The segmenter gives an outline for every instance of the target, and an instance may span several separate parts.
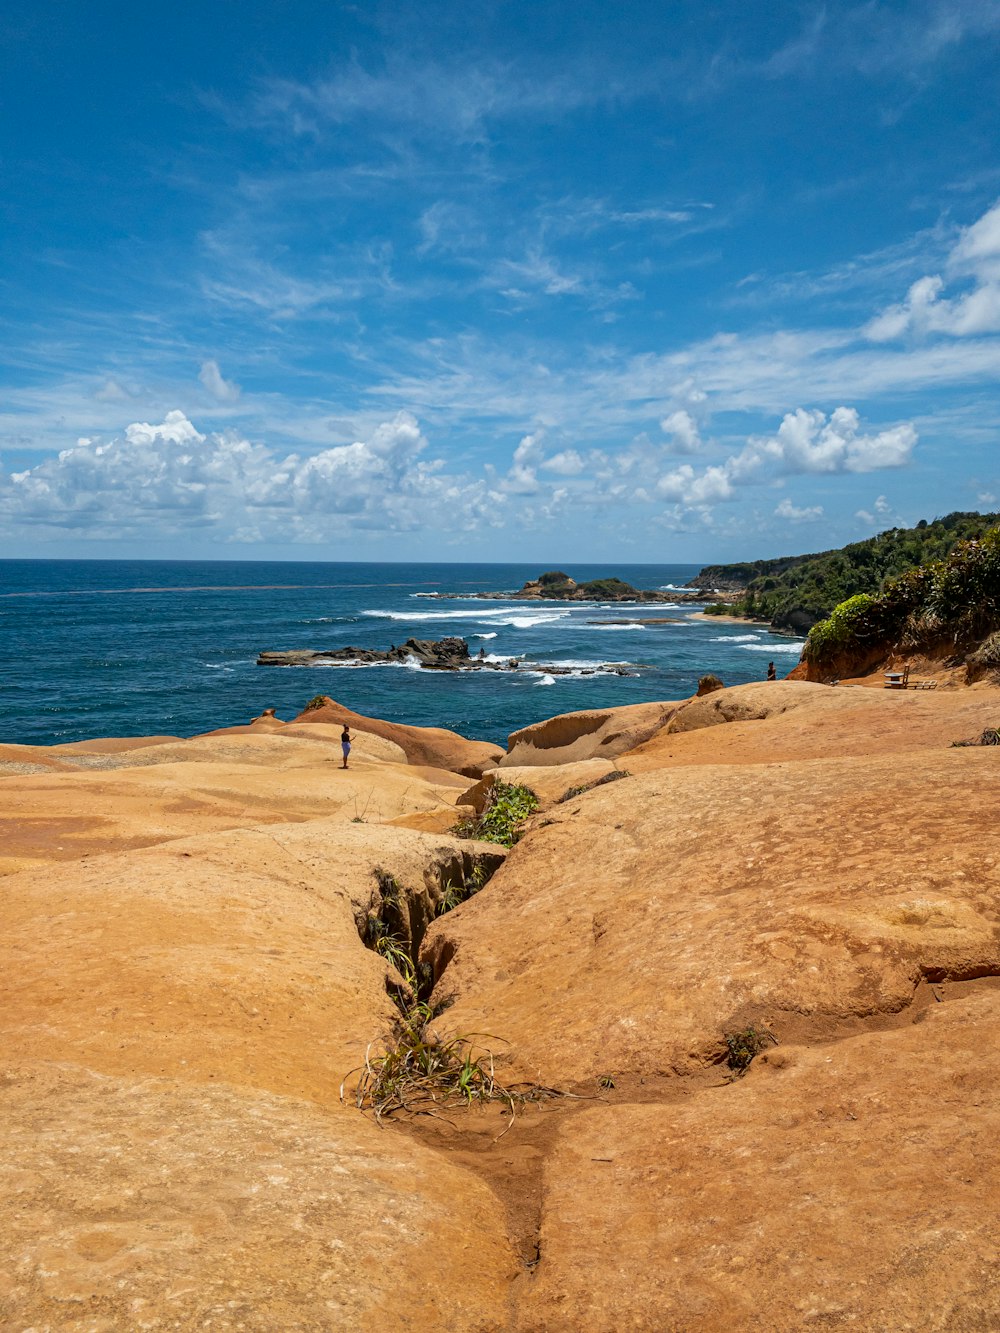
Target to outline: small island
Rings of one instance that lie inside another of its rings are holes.
[[[467,599],[539,601],[658,603],[716,603],[730,595],[713,590],[693,588],[686,592],[655,589],[639,589],[616,577],[606,577],[579,583],[563,571],[553,570],[540,574],[537,578],[527,581],[519,591],[482,591],[474,593],[443,593],[425,594],[443,599]]]

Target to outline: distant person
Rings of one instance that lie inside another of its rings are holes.
[[[351,751],[351,739],[348,724],[345,724],[341,736],[341,741],[343,756],[343,762],[342,766],[345,771],[348,767],[348,758]]]
[[[775,664],[772,660],[768,665],[767,670],[767,680],[772,681],[776,680],[776,671]]]
[[[480,661],[484,661],[486,656],[484,647],[480,647],[478,654],[478,658]]]

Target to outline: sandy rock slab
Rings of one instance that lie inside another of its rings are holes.
[[[63,769],[72,762],[73,772],[44,769],[0,775],[0,876],[43,861],[64,861],[113,850],[126,850],[186,836],[264,823],[296,822],[334,815],[373,822],[445,809],[438,826],[467,782],[446,771],[413,768],[398,747],[377,736],[359,735],[348,770],[342,770],[338,729],[316,725],[270,734],[245,730],[108,752],[77,749],[62,759]],[[22,747],[25,753],[47,756],[47,750]]]
[[[440,978],[434,1000],[452,1002],[448,1017],[457,1030],[490,1032],[506,1041],[511,1075],[563,1088],[593,1081],[605,1072],[694,1073],[721,1058],[725,1031],[746,1021],[767,1021],[783,1040],[843,1033],[844,1026],[907,1009],[922,979],[963,979],[1000,972],[1000,845],[990,832],[1000,826],[1000,773],[991,748],[853,760],[807,761],[767,767],[688,767],[629,777],[553,807],[535,823],[484,892],[433,925],[424,947]]]
[[[0,1326],[6,1329],[83,1333],[178,1329],[247,1330],[494,1330],[507,1326],[506,1291],[516,1267],[504,1230],[502,1210],[484,1184],[446,1159],[352,1113],[326,1114],[305,1102],[228,1087],[180,1086],[164,1080],[130,1081],[93,1074],[73,1066],[8,1067],[0,1079]]]
[[[1000,992],[993,989],[932,1006],[918,1025],[813,1048],[781,1047],[758,1059],[744,1080],[697,1094],[682,1104],[606,1106],[573,1117],[546,1167],[540,1265],[518,1308],[520,1333],[616,1333],[620,1330],[781,1333],[812,1329],[878,1330],[882,1333],[970,1333],[1000,1328],[1000,1159],[996,1151],[1000,1120],[995,1071],[1000,1054]]]
[[[366,1046],[391,1029],[398,1015],[387,992],[396,971],[360,941],[358,925],[377,892],[376,871],[382,870],[407,892],[415,922],[431,917],[443,882],[456,880],[480,854],[496,859],[498,849],[403,829],[320,820],[307,823],[220,833],[58,867],[23,871],[0,880],[0,1050],[8,1059],[68,1061],[112,1075],[165,1077],[200,1084],[214,1079],[337,1106],[340,1080],[363,1061]]]

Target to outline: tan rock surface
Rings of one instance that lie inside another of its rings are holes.
[[[324,695],[328,701],[322,706],[304,711],[294,721],[295,725],[332,724],[338,726],[348,723],[353,731],[372,733],[392,741],[403,749],[410,763],[448,770],[474,778],[480,777],[486,768],[496,765],[504,754],[502,748],[488,742],[467,739],[447,729],[418,727],[388,722],[358,714]]]
[[[566,764],[594,758],[612,759],[648,739],[666,723],[678,707],[674,702],[637,704],[622,707],[562,714],[511,733],[508,740],[508,751],[500,766],[505,767]]]
[[[505,1302],[516,1265],[492,1194],[473,1175],[403,1137],[378,1129],[355,1113],[332,1116],[303,1101],[226,1086],[192,1086],[166,1080],[115,1079],[67,1065],[7,1068],[0,1087],[0,1324],[5,1329],[102,1333],[144,1329],[281,1330],[496,1329],[506,1322]]]
[[[636,773],[677,765],[716,763],[767,765],[787,760],[833,756],[861,757],[946,748],[955,740],[978,733],[1000,714],[1000,688],[939,692],[872,690],[841,685],[835,688],[810,682],[777,682],[739,686],[684,704],[666,727],[619,759],[620,766]]]
[[[450,809],[468,781],[454,774],[422,769],[397,761],[398,747],[377,736],[359,735],[347,771],[342,769],[339,743],[329,744],[328,727],[316,728],[317,737],[292,735],[290,726],[280,735],[234,733],[107,752],[96,750],[64,755],[62,770],[0,775],[0,876],[43,861],[73,859],[114,849],[124,850],[185,836],[269,822],[279,823],[338,815],[345,820],[386,821],[404,814]]]
[[[435,998],[455,1000],[449,1019],[460,1030],[494,1032],[511,1043],[510,1067],[519,1075],[559,1087],[593,1079],[606,1070],[689,1072],[718,1057],[724,1030],[749,1016],[772,1023],[782,1036],[903,1009],[923,976],[969,977],[1000,969],[1000,848],[985,831],[1000,825],[1000,773],[994,751],[965,749],[855,760],[803,761],[758,768],[702,766],[629,777],[553,808],[515,848],[488,891],[433,926],[425,947],[446,969]]]
[[[390,1029],[397,1015],[386,992],[388,965],[361,944],[356,923],[376,892],[375,869],[382,868],[404,886],[422,892],[448,878],[479,845],[403,829],[325,821],[219,833],[60,867],[57,877],[47,867],[7,876],[0,887],[4,927],[0,940],[0,1042],[9,1059],[72,1061],[109,1074],[167,1076],[182,1081],[220,1080],[335,1104],[344,1073],[361,1062],[367,1043]]]
[[[615,770],[616,766],[612,760],[592,759],[552,766],[530,765],[490,769],[478,783],[467,789],[459,799],[459,804],[471,806],[478,814],[484,809],[487,794],[497,780],[510,784],[527,786],[539,799],[539,809],[543,810],[560,802],[569,789],[596,782]]]
[[[995,1070],[1000,1054],[1000,994],[995,990],[929,1005],[920,1024],[808,1049],[781,1046],[758,1058],[746,1079],[671,1104],[617,1105],[588,1109],[568,1120],[546,1165],[539,1265],[519,1304],[517,1328],[528,1333],[615,1333],[619,1330],[784,1333],[818,1327],[970,1333],[999,1327],[1000,1169],[995,1148],[1000,1126]]]

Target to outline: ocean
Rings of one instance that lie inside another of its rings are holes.
[[[185,735],[246,722],[269,706],[287,720],[321,692],[360,713],[411,724],[448,727],[465,735],[505,743],[508,732],[557,713],[688,696],[707,671],[731,685],[762,679],[772,657],[781,675],[796,663],[802,642],[772,635],[760,627],[691,619],[692,608],[662,604],[548,604],[471,599],[474,591],[513,591],[540,572],[538,565],[157,561],[0,560],[0,629],[3,635],[0,742],[50,744],[100,736]],[[523,668],[515,672],[442,673],[395,665],[265,668],[255,665],[258,652],[266,649],[364,647],[385,649],[410,637],[435,639],[457,634],[496,661],[516,657]],[[677,589],[699,570],[700,565],[565,565],[577,581],[614,575],[640,588]],[[611,625],[612,620],[664,616],[681,622],[656,626]],[[596,669],[608,663],[626,664],[624,676]],[[550,674],[545,666],[567,669],[570,674]]]

